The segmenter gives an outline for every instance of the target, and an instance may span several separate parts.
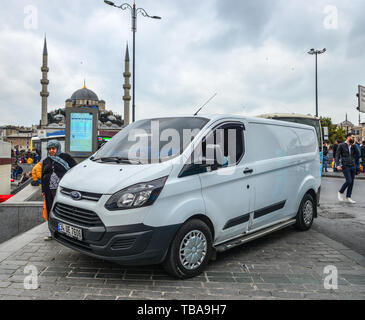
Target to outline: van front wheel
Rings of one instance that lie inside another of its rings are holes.
[[[198,275],[203,271],[210,259],[212,252],[212,235],[208,226],[200,220],[195,219],[189,221],[183,225],[177,233],[172,243],[166,258],[163,264],[163,266],[167,272],[175,277],[183,279],[190,278]]]
[[[313,223],[315,211],[315,203],[312,196],[308,193],[304,197],[300,205],[297,216],[296,221],[297,219],[295,226],[298,230],[305,231],[309,230],[311,227]]]

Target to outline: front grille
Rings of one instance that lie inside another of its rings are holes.
[[[135,238],[127,238],[129,239],[124,239],[118,240],[113,243],[111,247],[112,250],[123,250],[131,248],[134,244],[136,240]]]
[[[59,203],[56,203],[54,209],[55,217],[78,225],[84,227],[90,227],[103,226],[102,222],[95,212]]]
[[[86,192],[76,191],[79,192],[81,194],[81,198],[77,200],[85,200],[94,201],[98,202],[102,196],[102,194],[101,194]],[[72,198],[71,195],[72,192],[77,190],[67,189],[69,188],[61,188],[60,191],[63,194]]]

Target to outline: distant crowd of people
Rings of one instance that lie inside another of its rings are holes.
[[[324,171],[328,173],[328,164],[332,162],[333,171],[338,173],[338,166],[342,166],[341,158],[340,157],[337,164],[336,157],[339,145],[347,141],[336,140],[335,145],[329,146],[327,142],[324,142],[323,147],[323,155]],[[359,151],[355,155],[355,164],[357,172],[365,172],[365,141],[362,141],[362,145],[354,138],[354,142],[353,146]],[[333,157],[329,158],[329,153],[332,149],[332,156]],[[349,135],[354,137],[356,137],[353,135]]]
[[[40,162],[40,156],[35,149],[31,151],[31,150],[28,149],[27,151],[23,150],[19,150],[19,149],[20,148],[16,147],[11,151],[11,156],[13,160],[12,170],[11,174],[11,178],[14,180],[20,180],[18,184],[21,184],[25,182],[31,178],[31,172],[24,172],[24,171],[21,165],[23,164],[34,165]]]

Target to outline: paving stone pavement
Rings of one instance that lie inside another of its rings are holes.
[[[134,267],[127,267],[89,257],[62,246],[54,241],[46,242],[42,239],[47,233],[47,225],[44,224],[0,246],[0,300],[50,300],[99,300],[197,300],[306,299],[314,300],[323,299],[334,300],[338,299],[365,300],[365,261],[363,257],[337,242],[332,240],[313,230],[306,232],[299,232],[291,227],[218,255],[217,261],[211,261],[205,272],[196,278],[180,281],[167,275],[160,266]],[[335,266],[338,271],[338,290],[325,290],[324,279],[329,275],[324,273],[324,268],[329,265]],[[38,274],[38,290],[28,290],[24,289],[24,280],[31,273],[25,273],[27,266],[35,266]]]

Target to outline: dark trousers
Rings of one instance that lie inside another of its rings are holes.
[[[346,179],[346,181],[340,190],[340,193],[343,194],[347,187],[347,198],[351,198],[354,182],[354,181],[356,174],[356,166],[351,166],[353,167],[347,166],[343,166],[343,173]]]
[[[47,192],[45,194],[46,205],[48,217],[50,214],[50,212],[52,208],[54,200],[56,194],[56,190],[47,190]]]

